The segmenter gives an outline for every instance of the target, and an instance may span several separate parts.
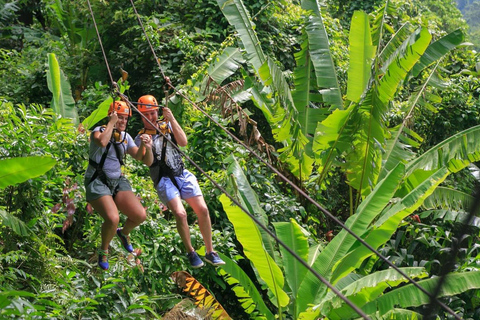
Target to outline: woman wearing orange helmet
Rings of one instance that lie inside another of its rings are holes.
[[[131,115],[131,110],[124,101],[114,101],[110,106],[108,114],[109,118],[107,125],[96,127],[92,132],[89,153],[89,163],[85,175],[86,199],[100,215],[104,220],[101,231],[101,245],[99,251],[98,265],[105,270],[109,269],[108,256],[109,245],[116,233],[119,237],[123,247],[129,252],[134,251],[129,238],[129,233],[146,219],[146,214],[145,210],[133,192],[129,182],[122,173],[123,158],[127,153],[136,158],[139,149],[130,135],[125,132],[128,120]],[[117,229],[120,220],[119,215],[119,210],[127,216],[124,226]],[[145,140],[150,137],[146,135],[141,140],[142,148],[147,148],[152,143]]]
[[[181,153],[165,139],[164,135],[177,145],[183,147],[187,145],[187,137],[169,108],[163,106],[162,110],[163,120],[158,121],[158,112],[159,107],[156,99],[151,95],[144,95],[138,101],[138,108],[142,115],[142,120],[144,124],[144,128],[135,139],[141,153],[146,155],[142,159],[144,163],[150,167],[150,174],[160,200],[172,211],[175,217],[177,228],[187,252],[187,256],[192,267],[196,269],[205,265],[192,246],[186,211],[181,199],[186,201],[197,215],[199,227],[206,247],[205,261],[215,266],[226,264],[213,249],[212,240],[211,222],[208,209],[196,178],[191,172],[185,169]],[[146,134],[150,135],[153,142],[151,147],[142,147],[142,137]]]

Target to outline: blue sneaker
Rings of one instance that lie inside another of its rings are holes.
[[[103,269],[103,270],[107,270],[109,269],[108,256],[108,252],[107,252],[103,250],[99,250],[98,253],[99,253],[98,262],[99,267]]]
[[[131,253],[132,251],[133,253],[133,247],[130,242],[130,238],[129,236],[125,236],[122,232],[122,229],[120,228],[117,229],[117,234],[125,250]]]
[[[193,251],[189,253],[188,252],[187,256],[192,267],[193,268],[199,268],[203,266],[204,264],[204,262],[203,262],[195,251]]]
[[[206,262],[210,263],[210,264],[215,266],[224,265],[225,263],[218,255],[216,252],[210,252],[205,255],[205,258]]]

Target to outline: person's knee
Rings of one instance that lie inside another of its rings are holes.
[[[114,214],[111,214],[106,216],[105,223],[106,223],[117,226],[118,225],[120,221],[120,217],[119,217],[118,213]]]
[[[198,217],[209,217],[209,211],[207,207],[206,206],[202,206],[201,209],[200,207],[196,213]]]
[[[146,219],[147,218],[146,211],[147,210],[143,209],[138,216],[138,220],[139,224],[143,223]]]
[[[178,210],[180,211],[175,211],[173,212],[175,216],[176,219],[179,220],[185,220],[186,222],[187,218],[187,215],[186,210]]]

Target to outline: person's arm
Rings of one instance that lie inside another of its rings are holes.
[[[152,141],[151,136],[147,134],[142,134],[140,137],[140,141],[141,141],[140,145],[134,158],[140,161],[141,161],[148,166],[150,166],[153,162]]]
[[[94,132],[92,136],[94,143],[98,146],[103,148],[106,147],[109,142],[111,138],[114,127],[118,120],[118,117],[116,111],[114,111],[108,116],[110,117],[105,129],[103,132],[99,131]]]
[[[185,133],[173,115],[173,114],[169,108],[165,107],[163,109],[163,114],[164,118],[170,122],[170,125],[173,133],[175,137],[176,141],[179,146],[184,147],[186,146],[188,142],[187,137]]]

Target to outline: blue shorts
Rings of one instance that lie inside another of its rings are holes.
[[[203,195],[200,189],[198,182],[196,178],[192,173],[185,169],[184,169],[182,174],[180,176],[176,176],[175,179],[180,189],[179,191],[169,177],[162,177],[156,188],[159,199],[166,205],[171,200],[176,197],[180,197],[182,199],[186,199],[197,196],[201,196]]]

